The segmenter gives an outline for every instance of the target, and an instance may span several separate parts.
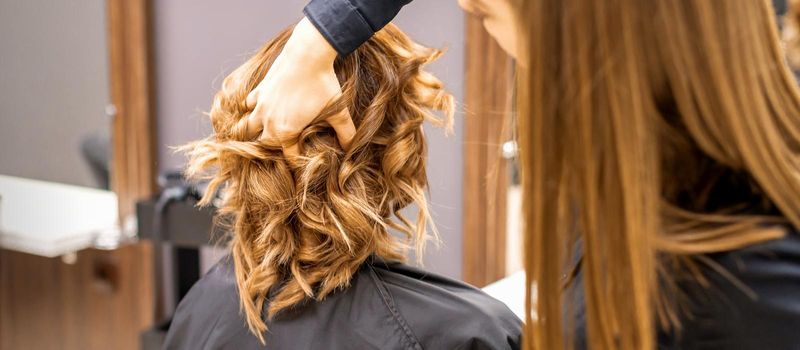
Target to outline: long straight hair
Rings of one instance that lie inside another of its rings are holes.
[[[794,79],[784,62],[770,2],[759,0],[605,0],[525,0],[520,6],[522,40],[518,84],[518,121],[525,224],[525,266],[527,275],[525,343],[528,349],[556,349],[574,346],[574,325],[564,304],[569,262],[573,261],[573,243],[582,241],[581,265],[585,293],[587,342],[593,349],[654,349],[657,327],[681,327],[669,295],[676,291],[675,276],[691,272],[690,265],[705,253],[727,251],[781,237],[785,232],[775,223],[786,222],[800,228],[800,117],[800,100]],[[745,193],[732,199],[720,199],[726,188]]]

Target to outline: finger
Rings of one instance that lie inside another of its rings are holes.
[[[252,140],[258,136],[261,131],[261,127],[256,123],[257,119],[252,116],[252,114],[248,114],[241,118],[233,128],[231,134],[235,140],[242,141],[247,141]]]
[[[250,140],[257,138],[265,129],[264,123],[266,119],[264,114],[266,114],[265,109],[258,105],[252,112],[239,122],[245,123],[244,127],[245,129],[245,139]]]
[[[265,144],[282,147],[294,143],[298,136],[297,133],[290,132],[283,128],[277,126],[278,123],[267,117],[267,123],[264,127],[259,138],[259,141]]]
[[[289,145],[284,145],[283,150],[284,157],[288,158],[292,157],[299,156],[299,144],[295,142]]]
[[[283,151],[284,156],[288,158],[291,157],[298,156],[300,152],[299,150],[298,135],[284,131],[279,130],[271,122],[263,131],[259,139],[261,143],[272,145],[280,145]]]
[[[258,100],[259,94],[258,95],[258,90],[252,90],[248,95],[245,101],[245,104],[248,109],[252,110],[256,108]]]
[[[241,120],[240,123],[244,123],[245,137],[248,140],[258,137],[264,128],[263,125],[264,118],[263,117],[264,110],[258,103],[258,90],[253,90],[247,95],[245,102],[246,108],[252,112],[249,115]]]
[[[267,121],[267,125],[262,124],[264,123],[259,123],[262,128],[259,136],[258,137],[258,141],[265,144],[272,145],[276,145],[280,144],[276,133],[271,123]]]
[[[258,137],[262,132],[264,130],[263,119],[260,115],[255,113],[251,113],[246,119],[247,127],[247,132],[246,136],[248,140],[251,140]]]
[[[351,143],[356,132],[356,129],[353,121],[348,109],[346,108],[335,115],[330,117],[326,120],[333,128],[336,134],[338,140],[343,149],[348,150]]]

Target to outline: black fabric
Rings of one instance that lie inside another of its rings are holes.
[[[404,5],[408,4],[412,0],[312,0],[304,9],[304,14],[315,26],[340,55],[344,56],[352,52],[393,19]]]
[[[684,349],[689,350],[731,349],[742,350],[800,350],[800,234],[793,229],[788,229],[784,238],[725,253],[708,255],[709,259],[716,264],[716,268],[704,265],[703,272],[711,284],[709,288],[701,286],[696,280],[688,279],[680,283],[683,291],[688,298],[683,304],[688,310],[681,319],[682,331],[660,332],[658,341],[659,349],[668,350]],[[576,349],[586,349],[585,310],[583,298],[582,274],[579,273],[567,300],[572,303],[572,315],[576,325]],[[722,274],[719,269],[728,272]]]
[[[458,349],[518,349],[520,345],[521,321],[503,304],[477,289],[466,284],[402,264],[372,258],[355,274],[350,287],[331,295],[319,302],[310,301],[278,316],[267,324],[269,331],[265,334],[266,344],[262,346],[249,331],[240,312],[232,262],[226,256],[190,290],[178,307],[169,330],[165,344],[166,349]]]
[[[690,316],[685,317],[683,332],[662,335],[661,348],[666,349],[800,349],[800,235],[795,229],[788,229],[785,238],[725,253],[709,255],[710,259],[731,274],[727,276],[711,267],[704,268],[712,286],[705,288],[693,281],[682,284],[689,297]]]

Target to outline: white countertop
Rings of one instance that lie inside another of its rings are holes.
[[[525,271],[518,271],[506,277],[486,286],[482,290],[486,293],[504,303],[508,306],[510,310],[516,314],[520,319],[524,321],[525,297]]]
[[[54,257],[91,247],[98,236],[114,230],[119,231],[118,208],[117,197],[114,192],[49,182],[0,175],[0,247],[13,250],[49,257]]]

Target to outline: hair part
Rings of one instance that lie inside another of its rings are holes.
[[[336,58],[334,68],[343,90],[341,97],[331,103],[299,136],[300,156],[286,160],[279,145],[246,138],[242,121],[251,111],[246,104],[246,97],[263,78],[290,36],[291,27],[269,42],[225,79],[209,114],[214,130],[214,135],[182,147],[190,159],[186,172],[191,178],[211,181],[201,204],[208,204],[218,187],[223,192],[219,216],[230,223],[231,249],[241,306],[249,328],[263,343],[266,327],[263,306],[267,301],[266,317],[271,318],[308,300],[321,300],[334,291],[348,286],[354,273],[372,254],[391,260],[404,260],[409,248],[414,248],[421,259],[429,227],[436,233],[427,208],[426,145],[423,129],[424,122],[449,129],[452,125],[453,97],[444,90],[443,83],[422,68],[443,52],[416,44],[394,25],[389,24],[349,56]],[[350,111],[357,129],[348,151],[339,147],[332,129],[324,120],[345,108]],[[406,219],[400,211],[413,203],[416,207],[416,221]],[[443,111],[443,116],[434,115],[433,110]]]

